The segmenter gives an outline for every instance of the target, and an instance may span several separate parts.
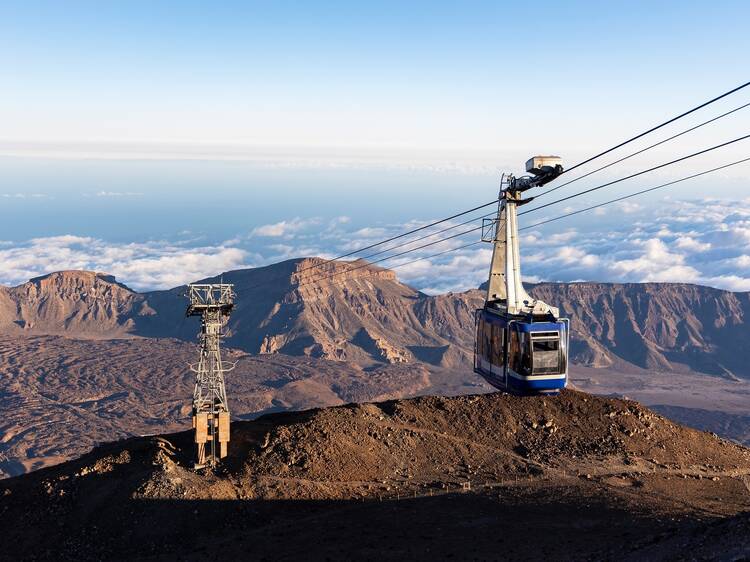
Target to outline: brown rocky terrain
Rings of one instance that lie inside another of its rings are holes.
[[[750,337],[750,293],[738,293],[687,284],[656,283],[636,284],[573,283],[569,284],[540,284],[531,289],[534,297],[557,304],[571,320],[573,360],[578,364],[596,367],[619,366],[623,361],[645,369],[680,372],[693,371],[733,378],[750,378],[750,349],[745,343]]]
[[[112,340],[69,339],[58,336],[0,336],[0,437],[0,477],[17,474],[80,456],[99,443],[125,437],[184,429],[188,424],[194,376],[185,366],[196,359],[197,345],[173,339],[135,338]],[[434,392],[461,393],[488,388],[468,373],[460,377],[434,369],[430,371],[421,365],[381,364],[366,368],[353,363],[283,355],[255,356],[229,348],[224,358],[237,362],[236,369],[227,376],[227,389],[234,419],[250,419],[269,412],[401,397]]]
[[[750,450],[711,435],[679,426],[632,401],[596,397],[566,390],[558,397],[524,398],[492,394],[448,398],[430,397],[267,415],[253,421],[233,423],[230,455],[219,471],[198,473],[191,468],[192,445],[190,433],[137,438],[101,446],[82,458],[4,481],[0,487],[0,509],[5,523],[3,557],[10,559],[273,559],[545,559],[586,560],[619,559],[744,559],[750,552],[747,532],[750,503]]]
[[[228,344],[252,354],[282,354],[357,362],[404,363],[419,362],[451,368],[469,365],[473,351],[473,313],[483,303],[482,291],[434,296],[425,295],[398,281],[394,272],[374,266],[357,268],[364,263],[324,263],[318,258],[291,260],[266,267],[234,271],[206,280],[234,283],[238,294],[236,310],[229,324]],[[750,350],[742,343],[750,337],[750,293],[738,293],[685,284],[544,283],[531,287],[530,294],[559,306],[572,322],[572,360],[580,366],[621,368],[628,365],[662,371],[706,373],[725,377],[750,379]],[[137,294],[107,275],[88,272],[58,272],[16,287],[0,289],[0,333],[65,335],[69,337],[163,337],[195,341],[195,324],[184,318],[185,287]],[[312,282],[333,273],[335,278],[319,283]]]
[[[155,314],[147,305],[145,297],[116,282],[115,277],[104,274],[84,271],[63,271],[36,278],[16,287],[0,287],[0,332],[11,334],[58,334],[76,337],[115,337],[133,333],[135,326],[134,317]]]
[[[373,266],[347,271],[362,266],[361,262],[320,264],[324,261],[316,258],[289,261],[262,268],[234,271],[204,281],[234,283],[238,296],[226,339],[228,345],[256,354],[279,353],[339,360],[390,363],[422,361],[447,366],[470,363],[472,333],[461,326],[479,304],[478,294],[460,298],[427,296],[399,282],[394,272]],[[91,272],[65,271],[37,278],[17,287],[0,288],[0,333],[34,335],[63,335],[76,338],[171,337],[191,341],[195,339],[195,323],[185,318],[185,286],[166,291],[137,293],[118,283],[111,276]],[[332,274],[339,275],[328,282],[316,284],[310,281]]]
[[[123,437],[184,429],[193,380],[185,365],[194,360],[197,320],[184,318],[184,288],[137,294],[105,274],[68,271],[48,275],[14,288],[0,288],[0,412],[0,476],[12,475],[79,456],[97,443]],[[311,284],[320,271],[308,269],[320,260],[292,260],[264,268],[228,272],[214,279],[236,284],[238,296],[226,343],[239,367],[227,379],[234,418],[248,419],[266,412],[426,394],[451,395],[490,390],[471,370],[473,311],[484,298],[480,290],[428,297],[399,282],[392,271],[367,266],[347,274],[350,264],[326,264],[319,270],[340,275],[324,284]],[[750,390],[744,370],[746,347],[736,340],[747,330],[744,321],[748,295],[686,285],[659,284],[621,285],[580,283],[567,285],[541,284],[530,289],[534,295],[558,304],[573,319],[572,384],[590,392],[634,397],[683,422],[746,443],[750,442]],[[691,368],[722,377],[697,375]]]

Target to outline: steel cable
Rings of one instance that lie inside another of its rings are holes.
[[[620,143],[615,146],[585,160],[562,172],[567,173],[594,160],[647,135],[705,107],[730,95],[750,85],[750,81],[743,84],[693,108],[660,124],[645,131],[627,140]]]

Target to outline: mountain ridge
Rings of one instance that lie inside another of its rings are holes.
[[[263,267],[230,271],[198,281],[234,283],[238,298],[227,331],[226,344],[253,354],[280,353],[362,363],[402,363],[421,362],[445,368],[472,364],[474,311],[483,305],[484,294],[479,290],[429,296],[399,281],[394,271],[361,262],[333,262],[317,258],[298,258]],[[741,343],[750,337],[750,292],[734,292],[683,283],[624,283],[579,282],[528,284],[531,296],[555,304],[572,322],[571,360],[580,365],[600,368],[629,365],[642,369],[682,372],[692,371],[730,378],[750,378],[750,351]],[[17,286],[0,288],[0,333],[108,338],[115,337],[172,337],[194,342],[196,327],[184,319],[185,286],[159,291],[136,292],[104,273],[67,271],[48,274]],[[316,284],[315,280],[330,276],[336,276]]]
[[[0,288],[0,392],[4,397],[4,426],[0,451],[0,475],[18,474],[70,458],[106,438],[180,428],[185,422],[194,380],[186,365],[194,360],[199,321],[185,317],[184,287],[138,294],[104,273],[67,271],[43,276],[14,288]],[[225,356],[240,363],[227,381],[234,415],[246,420],[265,412],[338,404],[354,400],[434,394],[454,395],[491,390],[472,370],[474,312],[485,300],[481,290],[430,296],[401,283],[391,270],[363,266],[346,279],[349,264],[324,264],[329,274],[341,272],[341,281],[310,284],[318,260],[291,260],[263,268],[228,272],[203,281],[234,282],[239,296],[225,338]],[[747,442],[747,420],[743,415],[750,358],[741,342],[747,330],[747,295],[683,285],[578,284],[537,284],[528,288],[532,295],[557,304],[572,319],[571,384],[598,393],[635,394],[650,403],[686,407],[669,411],[692,424]]]

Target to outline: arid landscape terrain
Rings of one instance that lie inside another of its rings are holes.
[[[77,460],[1,482],[0,507],[5,523],[6,557],[45,559],[278,559],[498,559],[740,559],[748,553],[750,490],[750,451],[721,438],[679,426],[634,402],[565,391],[558,397],[520,398],[496,393],[449,398],[431,397],[351,405],[293,413],[268,414],[255,421],[234,422],[231,454],[218,472],[198,474],[192,468],[192,437],[189,432],[131,439],[103,446]]]
[[[0,472],[13,475],[77,457],[99,443],[130,436],[185,429],[194,377],[186,366],[196,360],[198,320],[185,318],[184,287],[148,293],[135,293],[106,274],[61,271],[13,288],[0,288],[0,391],[3,397],[0,448]],[[345,263],[324,264],[322,268],[340,275],[324,284],[313,284],[320,260],[293,260],[264,268],[224,273],[222,279],[236,284],[237,305],[228,325],[225,358],[238,363],[227,382],[234,420],[252,419],[264,413],[433,394],[458,395],[492,390],[470,370],[473,351],[473,310],[482,304],[482,290],[434,296],[425,295],[399,282],[392,271],[365,266],[349,274]],[[747,333],[748,295],[688,285],[661,284],[617,285],[580,283],[571,285],[545,284],[532,287],[532,293],[559,304],[572,321],[571,384],[590,393],[632,397],[679,421],[745,443],[750,442],[750,374],[738,338]]]
[[[750,562],[750,78],[744,76],[750,47],[750,2],[315,2],[76,2],[11,0],[0,7],[0,124],[0,562],[354,561]]]

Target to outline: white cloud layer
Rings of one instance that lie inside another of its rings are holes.
[[[68,235],[33,239],[26,243],[0,249],[0,283],[14,285],[35,277],[59,270],[92,270],[113,274],[120,280],[135,289],[167,289],[232,269],[247,267],[248,252],[238,248],[218,246],[187,248],[181,245],[159,242],[115,244],[92,238]]]
[[[251,236],[272,237],[276,238],[281,237],[291,238],[308,229],[319,224],[320,220],[316,218],[308,219],[302,219],[298,217],[287,221],[281,221],[276,223],[263,225],[253,229]]]
[[[599,216],[592,213],[524,231],[522,238],[522,270],[526,281],[681,282],[702,284],[735,291],[750,291],[750,199],[738,201],[670,201],[641,207],[637,213],[614,212]],[[121,281],[137,289],[168,288],[228,270],[266,264],[304,256],[334,257],[428,223],[359,225],[345,218],[297,218],[265,225],[221,243],[197,245],[196,239],[179,241],[112,243],[97,238],[68,235],[32,239],[21,243],[0,242],[0,283],[17,284],[35,276],[62,269],[90,269],[114,274]],[[428,293],[466,290],[486,281],[491,254],[491,244],[479,244],[432,258],[433,254],[458,248],[479,239],[478,231],[377,264],[395,269],[402,280]],[[384,247],[374,247],[349,259],[371,256],[372,262],[440,238],[425,239],[380,254]],[[457,229],[443,233],[443,237],[471,229],[473,225],[456,225]],[[400,245],[407,239],[389,243],[385,248]],[[426,236],[431,231],[422,231],[414,237]],[[440,224],[441,229],[452,225]]]

